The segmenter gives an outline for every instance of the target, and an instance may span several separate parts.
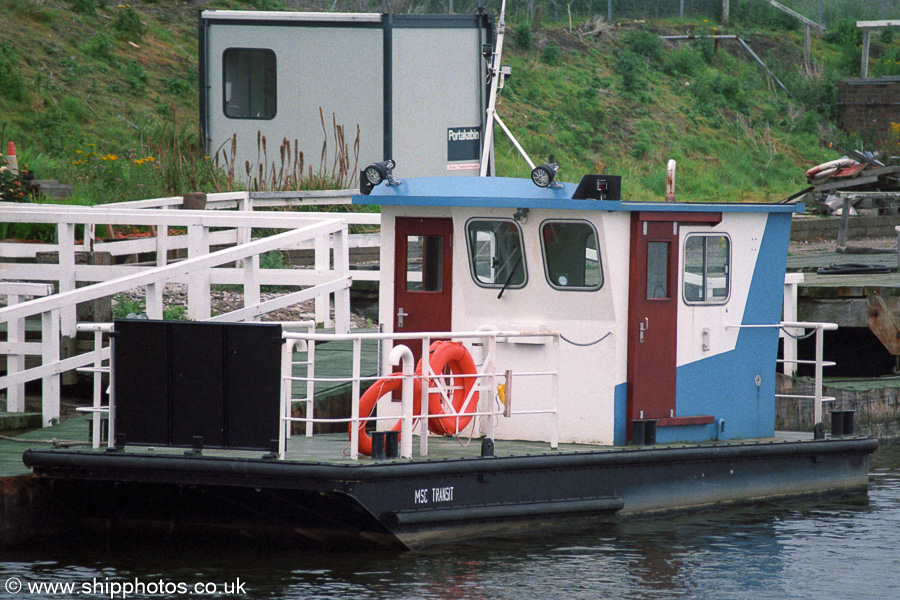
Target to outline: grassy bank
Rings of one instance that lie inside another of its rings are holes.
[[[732,24],[727,30],[706,19],[605,22],[582,17],[534,27],[523,22],[510,24],[504,55],[514,74],[502,94],[498,110],[536,163],[552,157],[562,165],[560,179],[577,181],[584,172],[622,173],[626,192],[633,199],[660,199],[664,192],[666,160],[678,160],[677,184],[680,200],[753,201],[778,200],[803,188],[806,168],[835,156],[817,143],[819,136],[860,147],[860,141],[848,140],[836,127],[835,81],[859,71],[859,36],[852,21],[835,23],[825,37],[814,37],[811,65],[802,64],[803,33],[795,22],[755,3],[737,2],[732,4]],[[275,3],[216,0],[199,4],[157,0],[121,5],[98,0],[5,0],[0,6],[0,143],[15,140],[21,166],[27,165],[37,177],[71,183],[75,189],[73,202],[90,204],[184,193],[193,190],[218,191],[239,186],[222,166],[226,156],[204,156],[198,130],[196,13],[198,9],[284,8]],[[682,43],[660,40],[661,34],[737,34],[745,38],[792,94],[792,98],[777,87],[735,41],[701,39]],[[900,74],[900,42],[882,35],[873,46],[873,74]],[[501,133],[497,145],[498,175],[527,176],[527,165]],[[317,155],[317,148],[299,148],[308,155]],[[321,176],[315,185],[330,185]]]

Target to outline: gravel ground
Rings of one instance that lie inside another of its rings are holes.
[[[261,321],[301,321],[314,319],[314,301],[311,300],[274,311],[262,316]],[[230,291],[213,289],[211,293],[211,306],[213,315],[229,312],[243,307],[243,294],[239,291]],[[187,284],[167,284],[164,293],[164,306],[168,308],[178,306],[187,307]],[[124,297],[135,302],[144,300],[145,293],[143,288],[137,288],[113,299],[113,312],[115,313],[119,297]],[[351,328],[365,328],[373,326],[366,318],[351,312]],[[284,295],[287,291],[280,292],[261,292],[260,297],[263,302]],[[332,306],[331,313],[333,318],[335,312]]]

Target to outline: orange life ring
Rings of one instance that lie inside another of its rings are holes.
[[[477,407],[479,393],[473,392],[467,404],[466,400],[475,384],[476,378],[471,376],[477,373],[474,361],[466,348],[460,342],[436,341],[429,347],[429,361],[431,372],[439,376],[449,370],[448,375],[466,375],[453,392],[451,404],[456,415],[473,412],[472,408]],[[429,430],[440,435],[453,435],[463,430],[473,418],[471,414],[460,416],[450,415],[442,417],[435,415],[448,415],[439,391],[429,391],[428,401],[429,423]],[[416,373],[422,375],[422,360],[420,359]],[[432,381],[429,388],[437,388],[436,382]]]
[[[472,421],[473,415],[455,416],[461,413],[469,413],[478,404],[479,392],[473,392],[469,402],[464,403],[475,383],[475,377],[466,377],[461,379],[462,383],[454,389],[451,402],[455,414],[449,414],[444,405],[436,382],[431,382],[428,396],[429,430],[437,435],[452,435],[460,432]],[[470,353],[460,342],[436,341],[429,347],[429,363],[432,371],[436,376],[475,375],[477,371]],[[374,409],[377,402],[384,395],[402,389],[403,373],[393,373],[370,386],[359,400],[359,421],[358,452],[370,456],[372,452],[372,440],[365,430],[365,426]],[[421,413],[421,384],[419,378],[424,370],[421,358],[416,368],[413,397],[413,415],[418,418]],[[392,431],[399,431],[402,425],[399,421],[393,426]],[[348,435],[352,436],[353,424],[348,425]]]
[[[387,377],[381,379],[367,389],[359,401],[359,413],[361,418],[359,422],[358,449],[359,453],[371,456],[372,451],[372,438],[365,430],[365,426],[374,409],[377,402],[384,395],[401,389],[403,380],[403,373],[393,373]],[[413,409],[413,414],[417,415],[421,408],[421,387],[418,380],[414,380]],[[399,431],[401,426],[400,421],[392,427],[392,431]],[[351,422],[348,427],[348,435],[352,436],[353,425]]]

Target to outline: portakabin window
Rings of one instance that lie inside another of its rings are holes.
[[[276,57],[274,51],[266,49],[228,48],[223,54],[223,83],[224,113],[228,118],[269,120],[275,117],[277,110],[276,79]]]

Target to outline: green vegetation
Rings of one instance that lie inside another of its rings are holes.
[[[624,18],[612,24],[568,12],[573,4],[548,3],[539,29],[526,19],[524,2],[510,3],[504,61],[514,67],[497,109],[534,161],[558,160],[563,180],[577,181],[584,172],[622,173],[626,193],[633,199],[657,200],[663,196],[666,160],[678,160],[678,198],[684,200],[731,201],[778,200],[803,188],[805,168],[835,156],[817,143],[820,136],[860,148],[866,141],[848,139],[836,127],[836,81],[859,73],[860,35],[852,19],[878,16],[850,14],[848,1],[826,0],[824,8],[828,34],[813,37],[812,64],[802,65],[803,32],[795,20],[757,0],[732,0],[730,27],[717,26],[715,17],[632,21]],[[234,188],[245,175],[245,165],[234,165],[234,147],[205,157],[198,131],[196,5],[172,0],[153,0],[123,6],[99,0],[8,0],[0,4],[0,148],[15,140],[21,168],[31,168],[39,179],[57,179],[75,186],[74,202],[88,204]],[[340,155],[340,174],[313,173],[302,157],[316,157],[318,148],[299,148],[293,139],[270,142],[269,154],[282,156],[282,165],[250,167],[253,184],[260,189],[344,186],[357,169],[348,153]],[[887,29],[872,39],[871,75],[900,75],[900,39]],[[741,34],[792,93],[790,98],[776,87],[733,39],[713,42],[702,35]],[[502,134],[497,137],[498,175],[527,176],[528,166]],[[203,9],[283,9],[275,0],[209,0]],[[333,123],[328,148],[352,146],[355,135]],[[672,42],[659,39],[670,34],[695,34],[698,40]],[[17,189],[6,178],[0,184],[5,199]],[[257,144],[266,153],[264,137]]]

